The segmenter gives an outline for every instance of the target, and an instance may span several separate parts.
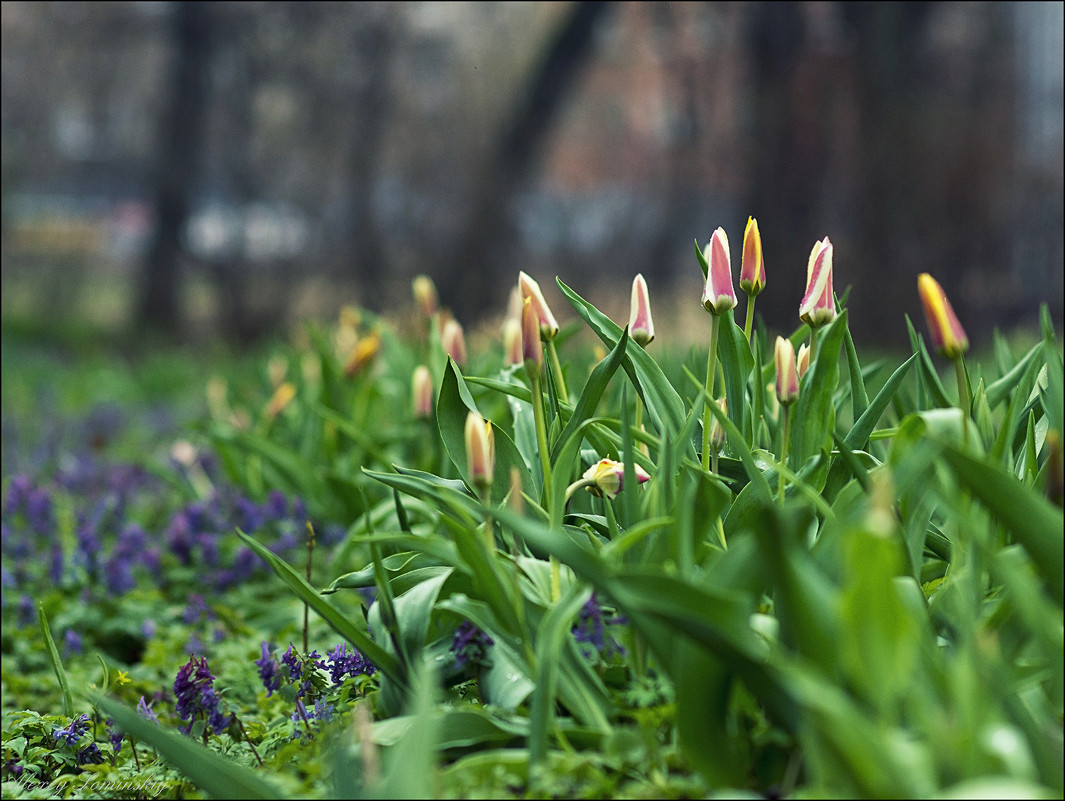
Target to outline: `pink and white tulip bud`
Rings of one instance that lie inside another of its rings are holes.
[[[524,300],[530,300],[538,319],[541,336],[546,340],[552,340],[559,332],[559,326],[546,301],[537,282],[522,270],[519,274],[519,284]]]
[[[494,449],[494,436],[491,422],[483,419],[478,413],[472,411],[468,413],[465,428],[465,440],[467,460],[471,482],[478,488],[483,490],[492,485],[494,475],[495,458]]]
[[[832,261],[833,247],[827,236],[814,245],[809,258],[806,290],[801,302],[799,310],[800,319],[812,328],[818,328],[833,321],[836,315],[833,291],[833,266]]]
[[[415,370],[412,376],[412,388],[413,410],[415,419],[430,419],[433,411],[433,383],[431,374],[428,367],[420,364]]]
[[[716,415],[711,422],[709,445],[713,453],[719,453],[725,444],[726,437],[726,433]],[[716,402],[723,413],[727,415],[727,397],[718,398]]]
[[[467,358],[463,329],[455,319],[449,318],[445,323],[441,332],[441,343],[444,350],[460,367],[465,366]]]
[[[702,305],[711,314],[721,314],[737,306],[737,299],[732,282],[730,252],[727,236],[723,228],[719,227],[715,231],[704,250],[704,258],[708,266],[705,286],[702,296]]]
[[[794,347],[790,340],[778,336],[775,343],[776,395],[778,402],[782,405],[787,406],[796,401],[799,395],[799,379],[797,369],[797,361]]]
[[[533,307],[530,299],[526,298],[523,305],[521,321],[523,360],[524,367],[530,377],[539,376],[544,364],[543,345],[541,340],[539,323],[536,312]]]
[[[918,276],[918,288],[926,320],[935,349],[942,355],[952,360],[958,359],[965,353],[969,346],[968,338],[940,284],[929,273],[923,273]]]
[[[752,297],[758,295],[765,286],[765,274],[761,240],[757,222],[753,217],[749,218],[744,234],[740,279],[739,283],[742,291]]]
[[[522,365],[524,360],[521,323],[517,317],[508,317],[505,321],[503,327],[504,360],[505,366]]]
[[[417,305],[426,319],[431,319],[438,309],[438,294],[434,283],[428,275],[417,275],[412,282],[412,291]]]
[[[797,357],[797,367],[798,375],[800,379],[805,375],[809,368],[810,364],[810,349],[808,343],[804,342],[799,349]]]
[[[604,458],[583,473],[583,478],[594,482],[586,487],[587,490],[598,497],[615,498],[623,489],[625,465],[618,461]],[[633,469],[638,485],[650,480],[650,475],[639,465],[634,464]]]
[[[654,327],[652,318],[647,284],[642,274],[638,274],[633,281],[631,293],[629,328],[629,334],[632,340],[643,347],[654,340]]]

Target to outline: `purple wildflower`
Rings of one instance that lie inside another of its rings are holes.
[[[33,600],[28,594],[23,594],[20,598],[18,604],[18,624],[23,627],[32,624],[36,619],[36,608]]]
[[[191,625],[201,620],[213,618],[213,615],[207,605],[203,596],[195,593],[188,594],[187,604],[183,613],[183,620],[187,625]]]
[[[53,731],[53,737],[57,742],[61,740],[65,741],[67,745],[74,747],[83,735],[88,731],[89,725],[88,721],[89,717],[86,713],[72,719],[70,724],[64,728],[58,728]]]
[[[73,629],[68,629],[64,632],[63,639],[63,651],[64,657],[74,654],[81,654],[83,650],[83,645],[82,638]]]
[[[172,553],[185,565],[190,565],[192,560],[193,532],[187,512],[181,512],[173,517],[166,531],[167,543]]]
[[[55,544],[52,549],[49,571],[49,578],[52,583],[57,586],[61,585],[63,580],[65,569],[65,559],[63,549],[60,544]]]
[[[323,722],[331,722],[335,709],[334,705],[320,699],[315,701],[313,717]]]
[[[594,592],[579,612],[577,623],[572,628],[572,633],[578,643],[589,644],[593,647],[595,652],[606,655],[612,650],[622,651],[622,647],[612,639],[608,647],[605,634],[605,625],[625,622],[623,617],[604,617],[603,609]]]
[[[158,725],[159,725],[158,719],[154,712],[151,708],[151,704],[146,701],[144,696],[142,694],[137,706],[137,712],[144,718]]]
[[[187,721],[187,725],[179,728],[186,734],[190,732],[193,720],[197,713],[203,713],[210,727],[216,734],[228,727],[234,716],[223,715],[220,708],[220,699],[213,687],[214,677],[210,672],[206,658],[193,658],[180,669],[175,680],[174,689],[176,700],[176,711],[181,719]]]
[[[77,538],[77,545],[75,553],[75,561],[77,565],[84,568],[90,576],[94,576],[98,573],[99,561],[99,552],[101,547],[97,531],[97,520],[85,517],[82,513],[78,513]]]
[[[469,662],[485,665],[488,647],[494,644],[494,640],[486,633],[468,621],[464,621],[455,632],[452,644],[449,650],[453,654],[456,667],[462,668]]]
[[[109,738],[114,754],[117,755],[121,752],[124,740],[124,733],[115,726],[113,719],[108,718],[105,723]]]
[[[301,680],[303,673],[303,665],[293,648],[291,643],[287,650],[282,656],[281,661],[289,670],[289,679],[294,683]]]
[[[270,491],[265,507],[267,513],[268,519],[275,521],[284,519],[287,513],[287,509],[288,505],[284,494],[275,489]]]
[[[269,645],[266,641],[262,641],[261,648],[261,659],[254,661],[259,669],[259,675],[267,691],[267,697],[271,697],[272,693],[280,688],[281,679],[278,663],[271,653]]]
[[[78,764],[100,764],[105,761],[103,755],[100,751],[96,743],[94,741],[77,753],[77,760]]]
[[[361,674],[372,675],[376,670],[372,663],[364,657],[358,650],[353,648],[351,653],[346,653],[346,643],[341,643],[332,651],[326,657],[327,668],[335,684],[343,683],[345,677],[349,675],[356,676]]]
[[[54,512],[52,499],[46,490],[38,488],[32,488],[27,495],[25,501],[25,511],[27,522],[34,533],[42,537],[48,537],[54,532]]]
[[[252,501],[243,497],[237,500],[237,509],[241,516],[239,526],[246,533],[251,534],[263,526],[266,521],[265,516],[260,508]]]
[[[326,724],[332,720],[335,710],[334,705],[320,699],[315,701],[313,710],[308,710],[302,699],[296,698],[296,709],[289,718],[296,724],[294,731],[294,738],[298,739],[306,733],[300,728],[300,724],[305,722],[309,727],[312,721],[319,721]]]

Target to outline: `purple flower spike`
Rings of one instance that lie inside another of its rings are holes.
[[[255,662],[259,669],[259,674],[262,681],[267,692],[267,697],[271,697],[272,693],[280,688],[281,678],[279,671],[279,666],[277,661],[270,652],[269,644],[264,640],[261,645],[261,658]]]

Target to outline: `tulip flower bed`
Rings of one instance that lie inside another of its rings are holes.
[[[740,325],[727,235],[719,228],[692,261],[702,267],[707,344],[686,350],[655,338],[649,284],[636,276],[628,325],[612,320],[562,279],[546,289],[522,272],[497,343],[467,347],[463,328],[438,303],[429,279],[415,280],[416,315],[398,322],[349,308],[328,328],[312,325],[241,379],[207,381],[204,415],[143,439],[139,460],[36,443],[35,459],[11,452],[6,408],[3,538],[3,793],[5,797],[179,798],[184,797],[1060,797],[1063,790],[1062,353],[1045,311],[1041,339],[1021,353],[999,336],[987,363],[966,365],[967,339],[939,283],[925,274],[918,283],[932,349],[906,319],[913,353],[899,363],[861,362],[833,284],[832,244],[827,237],[813,246],[794,329],[774,332],[753,314],[766,277],[756,222],[745,230],[739,285],[748,303]],[[595,351],[576,343],[586,329],[600,341]]]

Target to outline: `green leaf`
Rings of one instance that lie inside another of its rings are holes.
[[[213,797],[240,799],[271,799],[284,797],[281,788],[265,780],[254,770],[227,759],[190,738],[162,728],[144,719],[133,710],[113,699],[97,695],[94,702],[113,719],[117,728],[138,740],[151,746],[172,766],[183,774],[198,787]]]
[[[587,588],[577,583],[572,583],[542,619],[536,635],[537,676],[530,709],[530,734],[529,738],[530,766],[539,765],[547,753],[548,739],[554,714],[555,697],[564,642],[569,635],[573,620],[591,594]]]
[[[1039,359],[1044,353],[1042,346],[1038,344],[1032,347],[1021,360],[1016,363],[1000,378],[990,384],[987,388],[987,399],[992,411],[1005,399],[1011,397],[1023,377]]]
[[[931,405],[940,408],[947,408],[953,405],[948,398],[923,340],[914,327],[908,315],[905,318],[913,352],[919,356],[918,365],[919,386],[930,395]]]
[[[1012,475],[981,457],[970,455],[949,442],[941,441],[942,455],[959,479],[985,508],[1005,526],[1030,555],[1037,570],[1049,589],[1053,598],[1060,604],[1065,596],[1065,583],[1063,579],[1063,544],[1062,533],[1065,522],[1061,509],[1054,506],[1035,490],[1025,486]]]
[[[878,421],[886,409],[917,357],[915,353],[895,370],[870,404],[867,402],[865,410],[857,419],[844,439],[847,446],[854,451],[864,449],[868,446],[869,437]]]
[[[43,604],[38,603],[38,622],[48,653],[51,664],[61,690],[64,708],[64,714],[68,717],[73,716],[73,700],[67,676],[59,654],[52,636]]]
[[[843,311],[823,332],[816,332],[820,339],[816,359],[802,379],[799,398],[792,411],[791,435],[788,462],[792,469],[798,471],[808,459],[825,448],[834,425],[834,412],[833,397],[838,383],[840,350],[847,324],[847,312]]]
[[[453,360],[449,358],[437,400],[437,418],[440,434],[450,458],[469,485],[470,483],[465,442],[465,426],[468,413],[472,411],[480,414],[465,382]],[[510,472],[513,467],[518,469],[523,487],[533,487],[530,471],[511,438],[500,426],[496,425],[494,431],[496,463],[491,492],[492,498],[498,501],[502,500],[510,490]]]
[[[869,405],[868,398],[861,367],[851,333],[848,326],[845,332],[844,344],[847,357],[849,377],[851,389],[852,413],[852,419],[858,421]],[[855,447],[864,447],[864,444]]]
[[[683,426],[685,416],[683,402],[658,365],[643,348],[627,348],[623,365],[632,382],[643,400],[651,421],[661,436],[671,436]],[[623,336],[623,329],[578,295],[560,280],[556,279],[560,289],[578,314],[609,348],[613,349]]]
[[[623,360],[629,340],[627,326],[617,343],[609,354],[595,366],[566,425],[552,447],[551,460],[553,464],[557,464],[560,453],[577,431],[594,412],[610,380]],[[633,347],[638,347],[634,342]]]
[[[733,312],[730,311],[720,319],[719,330],[718,357],[723,371],[729,417],[739,431],[746,433],[748,428],[745,418],[746,402],[746,389],[754,364],[754,359],[749,344],[740,327],[734,321]],[[752,441],[745,438],[749,446]]]

